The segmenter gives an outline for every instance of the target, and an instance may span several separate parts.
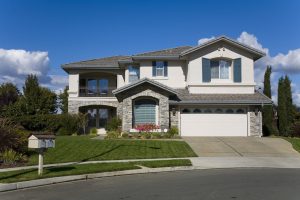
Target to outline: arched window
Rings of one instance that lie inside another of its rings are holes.
[[[212,110],[210,109],[206,109],[205,108],[204,113],[212,113]]]
[[[244,109],[237,109],[236,113],[245,113]]]
[[[182,113],[190,113],[190,110],[186,108],[182,110]]]
[[[235,112],[231,109],[228,109],[227,108],[226,113],[233,113]]]
[[[215,113],[223,113],[223,110],[219,108],[215,110]]]
[[[194,109],[193,113],[194,112],[195,113],[199,113],[203,112],[199,109]]]

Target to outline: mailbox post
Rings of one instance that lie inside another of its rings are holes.
[[[42,175],[43,171],[43,155],[47,148],[54,148],[55,146],[55,137],[54,135],[38,134],[32,134],[28,139],[28,148],[37,149],[37,150],[39,154],[38,174],[38,175]]]

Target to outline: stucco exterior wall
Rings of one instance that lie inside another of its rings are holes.
[[[177,60],[169,60],[168,63],[168,77],[153,77],[152,74],[152,62],[151,60],[148,60],[144,61],[140,61],[140,77],[141,79],[146,77],[154,80],[173,88],[184,88],[186,85],[186,61]],[[128,73],[125,73],[126,75],[128,81]]]
[[[253,60],[249,54],[247,53],[227,45],[226,43],[221,46],[224,47],[224,52],[222,47],[219,51],[220,44],[217,45],[213,45],[201,51],[193,53],[189,56],[188,66],[187,85],[190,86],[190,92],[195,93],[223,93],[225,90],[233,91],[232,93],[254,93],[254,88],[255,84],[254,79],[254,64]],[[225,58],[234,59],[241,58],[242,66],[242,83],[233,83],[233,66],[231,66],[230,71],[231,75],[229,80],[213,80],[209,83],[202,83],[202,58],[206,58],[210,59],[217,58]],[[248,87],[233,87],[236,89],[232,89],[232,85],[238,86],[243,85],[248,85]],[[205,85],[205,87],[193,88],[200,85]],[[209,88],[210,84],[212,86],[217,86],[213,88]],[[217,87],[219,85],[224,85],[221,87]]]
[[[69,89],[68,91],[69,97],[76,97],[78,96],[79,88],[79,74],[77,73],[71,74],[70,72],[69,77]]]

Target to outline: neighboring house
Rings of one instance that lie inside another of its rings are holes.
[[[172,126],[178,126],[181,136],[262,136],[262,119],[261,110],[262,106],[272,104],[272,100],[255,90],[254,73],[254,62],[264,56],[263,52],[223,36],[194,47],[185,46],[138,54],[131,56],[116,56],[65,64],[61,66],[69,75],[69,113],[87,112],[89,117],[89,127],[104,128],[108,120],[115,116],[122,118],[122,131],[133,131],[136,125],[149,123],[158,125],[162,130],[168,129]]]

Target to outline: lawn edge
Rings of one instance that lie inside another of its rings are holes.
[[[74,181],[85,180],[99,178],[118,176],[129,175],[139,174],[156,173],[163,172],[182,171],[200,169],[204,169],[200,167],[190,166],[180,166],[178,167],[173,167],[151,168],[144,168],[140,169],[128,170],[109,172],[94,173],[81,175],[75,175],[56,177],[51,178],[39,179],[28,181],[19,182],[13,183],[0,183],[0,192],[5,192],[14,190],[18,190],[35,187],[55,184]]]

